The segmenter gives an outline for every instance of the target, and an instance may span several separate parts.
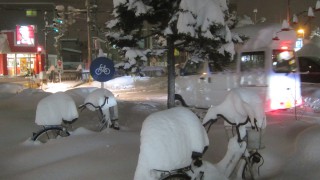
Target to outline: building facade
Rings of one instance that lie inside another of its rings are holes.
[[[35,32],[36,31],[35,26],[29,25],[21,26],[17,25],[15,30],[8,30],[0,32],[1,36],[0,62],[0,76],[26,76],[31,75],[38,74],[42,71],[44,71],[45,59],[45,55],[42,47],[38,46],[38,39]]]

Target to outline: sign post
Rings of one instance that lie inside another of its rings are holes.
[[[62,60],[58,60],[57,63],[57,67],[59,75],[59,80],[61,84],[61,73],[63,69],[63,64]]]
[[[94,59],[91,64],[90,67],[90,73],[94,80],[101,82],[101,88],[104,88],[104,84],[103,83],[107,81],[112,79],[115,72],[114,64],[112,60],[108,58],[104,57],[99,57],[95,59]]]

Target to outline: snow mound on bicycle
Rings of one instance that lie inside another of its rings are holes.
[[[151,179],[154,177],[150,177],[150,170],[164,170],[168,171],[186,167],[191,165],[192,161],[192,152],[202,153],[209,144],[208,136],[205,130],[197,116],[193,112],[186,108],[182,107],[176,107],[149,115],[143,123],[141,133],[141,141],[139,158],[134,179]]]
[[[107,110],[111,107],[116,106],[117,104],[116,100],[112,92],[106,89],[105,89],[100,88],[93,91],[86,97],[85,102],[86,103],[91,103],[95,106],[102,106],[101,109],[103,110]],[[89,105],[88,105],[85,107],[92,111],[93,111],[97,110],[93,107]],[[107,101],[103,107],[102,105],[104,104],[105,98],[106,97],[108,97]]]
[[[61,125],[61,124],[63,120],[68,121],[73,121],[73,120],[78,118],[79,117],[77,108],[73,99],[68,95],[64,92],[58,92],[53,94],[52,94],[40,100],[37,106],[35,123],[38,125],[43,125],[41,126],[50,125]]]

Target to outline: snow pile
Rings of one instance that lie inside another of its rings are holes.
[[[247,89],[235,88],[230,91],[226,98],[220,105],[212,107],[209,109],[203,120],[203,124],[207,123],[211,119],[217,119],[218,115],[222,115],[227,118],[230,122],[238,124],[242,123],[246,121],[249,116],[252,128],[256,126],[259,128],[264,129],[266,126],[266,116],[264,112],[264,106],[263,102],[259,96],[254,92]]]
[[[132,91],[137,90],[146,90],[146,87],[148,87],[148,90],[153,90],[166,89],[167,87],[167,78],[165,77],[153,77],[127,76],[121,76],[123,77],[118,77],[108,81],[104,83],[104,86],[108,89],[116,91],[123,90],[128,90]],[[98,87],[102,84],[98,82],[94,82],[93,85],[97,87]]]
[[[192,162],[192,152],[203,153],[205,147],[208,147],[209,143],[208,137],[206,131],[197,117],[193,112],[186,108],[180,107],[174,108],[154,113],[148,116],[143,123],[141,132],[140,153],[134,179],[137,180],[145,180],[158,179],[151,174],[152,170],[172,170],[190,166]]]
[[[58,92],[56,93],[48,96],[40,100],[40,101],[37,106],[35,123],[38,125],[59,125],[63,122],[61,120],[72,121],[79,117],[78,113],[77,108],[73,99],[68,95],[64,92]]]
[[[23,86],[23,85],[15,83],[2,83],[4,84],[0,84],[0,94],[16,94],[20,92],[24,89]]]
[[[108,81],[104,83],[104,86],[108,88],[106,89],[116,89],[118,90],[131,89],[135,88],[134,84],[136,80],[136,78],[134,78],[131,76],[121,76]],[[100,84],[102,83],[96,82]]]
[[[304,100],[305,104],[310,107],[315,111],[313,112],[320,112],[320,90],[318,89],[316,90],[311,94],[310,95],[305,97]]]

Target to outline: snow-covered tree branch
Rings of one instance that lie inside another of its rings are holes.
[[[234,54],[234,48],[233,37],[226,21],[231,17],[228,12],[227,0],[138,0],[114,0],[114,10],[113,14],[115,19],[106,23],[109,30],[107,37],[111,43],[120,47],[130,47],[137,48],[140,40],[149,35],[153,35],[165,38],[167,41],[162,48],[167,49],[168,79],[168,104],[174,104],[174,72],[175,58],[173,54],[175,47],[181,51],[185,51],[192,55],[201,58],[208,58],[214,60],[218,66],[223,66],[229,63]],[[137,66],[136,61],[128,61],[127,65]],[[143,29],[147,26],[150,28]]]

